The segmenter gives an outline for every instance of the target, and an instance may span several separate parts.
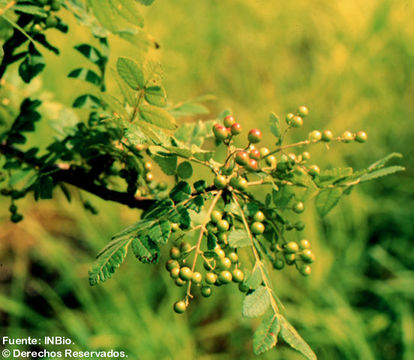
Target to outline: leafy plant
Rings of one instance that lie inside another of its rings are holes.
[[[217,287],[235,283],[244,295],[242,315],[248,318],[262,317],[262,321],[253,336],[253,350],[258,355],[274,347],[280,338],[308,359],[316,359],[316,355],[284,316],[284,309],[271,283],[269,265],[277,271],[292,265],[304,276],[310,275],[315,257],[309,240],[293,241],[289,232],[304,230],[305,224],[297,218],[305,209],[305,203],[314,199],[318,214],[325,217],[357,184],[403,170],[401,166],[386,166],[388,161],[401,155],[391,154],[363,170],[348,168],[321,169],[302,148],[321,143],[362,143],[367,140],[367,133],[346,131],[337,137],[329,130],[312,130],[302,142],[286,143],[288,132],[302,127],[309,118],[309,110],[305,105],[286,115],[285,126],[275,112],[269,115],[269,128],[275,139],[270,147],[256,147],[262,140],[261,129],[249,129],[244,146],[236,146],[235,139],[244,132],[231,111],[226,110],[214,120],[179,124],[178,118],[205,114],[209,111],[202,103],[211,97],[203,97],[180,103],[170,101],[163,86],[161,66],[150,57],[149,49],[160,47],[143,29],[144,21],[140,13],[140,5],[150,5],[153,1],[112,0],[107,2],[71,0],[63,3],[57,0],[27,0],[23,1],[0,1],[3,6],[0,15],[12,27],[11,34],[3,44],[3,55],[0,67],[0,78],[4,78],[11,63],[20,62],[18,72],[24,83],[30,83],[47,66],[41,52],[45,49],[59,54],[59,50],[47,41],[46,34],[51,28],[66,33],[68,28],[55,13],[63,7],[89,28],[98,41],[99,47],[83,42],[74,48],[88,60],[84,66],[77,66],[67,75],[75,81],[80,80],[93,85],[95,91],[78,95],[72,107],[88,111],[88,119],[62,129],[62,136],[48,144],[45,150],[24,147],[30,134],[41,117],[41,100],[23,98],[17,112],[12,103],[6,106],[9,114],[15,114],[13,122],[0,135],[0,151],[2,155],[2,195],[10,197],[11,221],[18,222],[24,218],[18,211],[17,200],[33,193],[36,200],[52,198],[58,186],[70,202],[74,188],[92,193],[101,198],[143,210],[140,220],[112,237],[107,246],[102,249],[88,274],[91,286],[108,280],[122,263],[130,247],[139,261],[148,264],[159,263],[161,246],[169,246],[170,258],[164,263],[175,285],[184,288],[183,297],[172,306],[177,313],[184,313],[195,296],[211,297]],[[116,77],[123,98],[119,99],[106,91],[107,66],[110,54],[107,37],[110,33],[120,36],[139,48],[143,55],[141,60],[120,56],[110,76]],[[194,165],[205,167],[215,177],[211,183],[201,178],[190,184],[187,180],[195,174]],[[167,176],[172,176],[171,184],[155,180],[152,170],[156,163]],[[85,201],[85,209],[97,214],[97,208]],[[214,138],[214,144],[205,145],[208,138]],[[225,148],[225,157],[221,160],[219,153]]]

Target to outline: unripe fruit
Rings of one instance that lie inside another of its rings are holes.
[[[290,265],[294,263],[296,256],[296,254],[292,253],[286,253],[285,252],[284,257],[288,265]]]
[[[193,272],[192,271],[189,267],[182,267],[179,275],[182,280],[188,280],[192,279]]]
[[[223,269],[230,269],[231,267],[232,262],[231,261],[228,257],[222,257],[221,259],[220,257],[219,263],[219,267]]]
[[[224,232],[228,230],[230,226],[227,220],[222,219],[217,222],[217,228],[220,232]]]
[[[232,272],[232,280],[237,283],[241,283],[244,279],[244,274],[242,270],[238,269],[234,269]]]
[[[187,242],[183,241],[180,245],[180,250],[183,254],[184,253],[191,251],[192,245]]]
[[[54,11],[59,11],[61,7],[61,5],[59,1],[53,0],[51,4],[51,10]]]
[[[230,260],[233,263],[237,263],[239,258],[237,254],[238,253],[232,252],[227,255],[227,256]]]
[[[211,218],[210,216],[212,222],[216,223],[222,219],[222,213],[220,211],[214,210],[213,212],[212,210],[211,216]]]
[[[237,135],[241,133],[242,131],[242,127],[240,123],[234,123],[231,127],[231,131],[232,135]]]
[[[218,247],[214,249],[214,251],[218,256],[220,258],[224,258],[226,255],[224,251],[223,249],[222,251],[222,249]]]
[[[310,240],[302,239],[304,240],[300,240],[299,245],[301,249],[309,249],[311,246],[310,242],[308,241]]]
[[[175,279],[175,284],[180,287],[184,286],[186,283],[186,281],[178,277],[178,278]]]
[[[210,297],[212,293],[212,288],[209,286],[203,286],[201,289],[201,293],[203,297]]]
[[[253,218],[254,221],[257,222],[263,222],[265,220],[265,216],[263,212],[261,211],[257,211],[259,212],[256,212]]]
[[[246,166],[246,169],[250,171],[257,171],[258,169],[258,162],[256,160],[252,159],[251,158]]]
[[[229,283],[232,281],[232,273],[227,270],[221,271],[218,277],[218,280],[222,283],[224,284]]]
[[[58,25],[58,21],[56,17],[50,15],[46,18],[45,25],[50,28],[56,27]]]
[[[215,124],[213,127],[213,132],[215,136],[218,140],[225,140],[229,135],[229,133],[226,127],[220,124]]]
[[[287,254],[295,253],[299,251],[299,247],[297,243],[292,241],[290,241],[285,245],[284,249]]]
[[[286,156],[288,156],[288,161],[293,162],[291,163],[296,163],[297,159],[296,155],[294,153],[290,153]]]
[[[176,231],[179,230],[179,224],[175,223],[171,223],[171,227],[172,231]]]
[[[315,130],[309,133],[309,139],[314,142],[320,141],[322,137],[322,135],[320,131],[319,130]]]
[[[301,231],[305,228],[305,224],[301,221],[298,221],[298,222],[294,224],[295,229],[299,231]]]
[[[301,116],[294,116],[291,120],[291,126],[296,127],[297,127],[297,128],[302,126],[303,124],[303,120]]]
[[[362,131],[358,131],[356,135],[355,140],[360,143],[363,143],[367,141],[368,137],[366,133],[367,132]]]
[[[248,164],[249,160],[249,156],[247,152],[243,151],[239,151],[235,156],[235,159],[236,163],[242,166],[244,166]]]
[[[199,272],[194,272],[192,275],[192,281],[197,284],[201,283],[202,279],[202,274]]]
[[[302,275],[304,276],[308,276],[310,275],[312,270],[310,266],[308,265],[304,265],[302,266],[301,266],[300,270],[299,270]]]
[[[248,136],[248,141],[253,144],[256,143],[260,142],[262,138],[262,134],[260,130],[258,129],[253,129],[249,131]]]
[[[225,232],[221,232],[217,234],[217,237],[220,244],[227,245],[228,241],[227,240],[227,234]]]
[[[223,189],[227,184],[227,180],[225,176],[221,175],[217,175],[214,179],[214,185],[219,189]]]
[[[176,260],[180,258],[181,256],[181,251],[176,247],[172,247],[170,250],[170,255],[171,259],[175,259]]]
[[[217,276],[215,273],[210,272],[206,274],[205,279],[205,280],[207,284],[211,284],[212,285],[216,283],[218,277]]]
[[[181,314],[185,312],[187,307],[185,302],[181,300],[182,301],[179,301],[175,302],[173,308],[176,313]]]
[[[304,152],[300,155],[302,155],[302,159],[305,160],[309,160],[311,157],[310,153],[308,152]]]
[[[353,134],[349,131],[344,131],[342,135],[343,141],[347,143],[353,141],[355,138]]]
[[[309,249],[305,249],[300,255],[303,261],[307,263],[311,263],[315,261],[315,256],[311,250]]]
[[[303,212],[304,210],[304,203],[302,202],[297,202],[293,207],[293,211],[298,214]]]
[[[258,235],[263,234],[265,228],[263,224],[264,223],[258,222],[254,222],[251,227],[251,230],[253,234]]]
[[[298,111],[298,113],[301,115],[299,116],[305,117],[309,115],[309,109],[305,106],[301,105],[303,106],[299,106]]]
[[[309,168],[308,173],[313,176],[316,176],[320,174],[320,170],[319,166],[315,165],[311,165]]]
[[[154,175],[150,172],[149,172],[145,175],[145,179],[147,183],[149,183],[153,181],[154,179]]]
[[[144,167],[146,171],[151,171],[152,169],[152,163],[150,162],[145,162]]]
[[[238,178],[238,184],[237,188],[241,191],[243,191],[247,190],[248,186],[248,183],[246,179],[244,178]]]
[[[266,163],[271,167],[276,167],[277,163],[277,160],[275,156],[274,155],[270,155],[265,158]]]
[[[249,286],[245,285],[247,284],[242,282],[240,283],[239,284],[239,291],[243,292],[241,293],[247,293],[245,292],[249,291]]]
[[[231,115],[229,115],[225,117],[223,122],[225,127],[228,128],[230,128],[235,122],[235,120],[233,116]]]
[[[180,278],[179,277],[180,272],[180,268],[179,267],[175,267],[170,270],[170,274],[171,278],[176,279]]]
[[[256,149],[251,149],[253,150],[250,150],[249,154],[250,158],[256,160],[260,160],[261,156],[261,155],[260,151]]]
[[[280,270],[284,268],[285,264],[285,262],[281,259],[276,259],[273,263],[273,267],[278,270]]]
[[[287,124],[290,125],[292,120],[295,115],[293,113],[289,113],[287,114],[285,119]]]
[[[270,153],[270,150],[266,147],[261,147],[260,150],[259,149],[262,158],[266,156]]]
[[[322,137],[322,141],[326,142],[330,142],[333,138],[333,134],[331,130],[325,130],[324,132],[323,130]]]
[[[174,268],[180,267],[179,266],[179,265],[178,261],[170,259],[166,262],[166,266],[165,264],[167,270],[170,271]]]

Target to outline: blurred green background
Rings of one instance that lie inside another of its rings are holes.
[[[322,144],[311,149],[312,157],[323,168],[348,165],[361,168],[394,151],[403,153],[407,171],[359,187],[322,221],[316,216],[313,205],[309,204],[303,216],[306,226],[304,234],[311,241],[317,257],[311,277],[305,279],[292,269],[273,273],[275,290],[286,306],[288,317],[322,360],[414,359],[413,295],[414,289],[412,241],[414,233],[413,139],[414,135],[414,5],[413,1],[348,0],[344,1],[318,0],[264,1],[235,0],[205,1],[159,1],[144,10],[147,29],[161,45],[158,56],[163,64],[167,93],[174,102],[209,93],[217,95],[217,100],[208,104],[213,117],[230,106],[244,127],[259,126],[266,132],[265,141],[270,145],[272,139],[265,126],[270,110],[282,115],[305,103],[312,111],[303,128],[292,133],[291,140],[301,140],[312,129],[331,129],[335,132],[365,129],[370,137],[366,144],[333,145],[328,151]],[[68,205],[62,197],[37,204],[29,200],[22,204],[25,221],[15,226],[8,221],[7,204],[1,198],[0,255],[0,307],[1,333],[13,337],[67,336],[74,340],[77,350],[117,349],[126,351],[130,359],[253,359],[251,337],[258,322],[241,318],[241,295],[231,287],[217,290],[213,297],[193,304],[184,316],[176,316],[170,308],[181,295],[182,289],[174,287],[163,267],[139,264],[131,254],[111,281],[90,289],[87,279],[87,271],[97,252],[113,234],[138,218],[137,212],[83,194],[100,210],[99,216],[90,215],[77,200]],[[75,80],[63,79],[64,75],[84,61],[73,49],[73,45],[86,41],[86,31],[62,10],[62,15],[71,25],[70,36],[52,34],[63,50],[61,56],[47,55],[52,63],[43,74],[42,98],[70,105],[82,85]],[[276,349],[258,358],[294,360],[302,357],[280,343]],[[130,45],[117,38],[111,38],[112,62],[120,55],[137,55]],[[41,125],[38,139],[46,140],[54,134],[46,121]],[[115,82],[108,75],[109,89],[115,89]]]

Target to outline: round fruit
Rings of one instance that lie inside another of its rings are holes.
[[[59,11],[61,7],[61,5],[59,1],[55,0],[53,0],[51,4],[51,10],[54,11]]]
[[[296,254],[292,254],[294,253],[290,254],[285,254],[284,256],[287,263],[289,265],[293,264],[295,260],[296,256]]]
[[[223,250],[219,247],[218,247],[214,249],[214,251],[218,256],[220,258],[224,258],[226,255],[224,251],[225,250]]]
[[[333,134],[331,130],[325,130],[324,132],[323,130],[322,137],[322,141],[326,142],[330,142],[333,138]]]
[[[217,237],[220,244],[226,245],[228,242],[227,238],[227,234],[225,232],[221,232],[217,234]]]
[[[250,171],[257,171],[258,169],[258,162],[256,160],[252,159],[251,158],[246,166],[246,169]]]
[[[291,126],[296,127],[297,127],[297,128],[302,126],[303,124],[303,118],[300,116],[294,116],[291,120]]]
[[[217,228],[220,232],[224,232],[228,230],[230,226],[227,220],[222,219],[217,222]]]
[[[217,279],[217,275],[214,273],[210,272],[206,274],[205,279],[205,280],[207,284],[211,284],[212,285],[216,283]]]
[[[253,150],[250,150],[249,154],[250,158],[256,160],[260,160],[261,156],[261,155],[260,151],[256,149],[251,149]]]
[[[227,180],[225,176],[221,175],[217,175],[214,179],[214,185],[219,189],[223,189],[227,184]]]
[[[212,288],[209,286],[203,286],[201,289],[201,293],[203,297],[210,297],[212,293]]]
[[[304,152],[300,155],[302,155],[302,159],[305,160],[309,160],[311,157],[309,152]]]
[[[238,253],[232,252],[230,252],[227,256],[230,260],[233,263],[237,263],[239,258],[237,254]]]
[[[253,144],[256,143],[260,142],[262,138],[262,134],[260,130],[258,129],[253,129],[249,131],[248,136],[248,141]]]
[[[225,270],[219,273],[218,280],[222,283],[224,284],[229,283],[232,281],[232,275],[230,271],[226,270]]]
[[[179,224],[175,223],[171,223],[171,227],[172,231],[176,231],[179,230]]]
[[[294,224],[295,229],[299,231],[301,231],[305,228],[305,224],[301,221],[298,221],[298,222]]]
[[[234,269],[232,272],[232,280],[237,283],[241,283],[244,279],[244,274],[242,270],[238,269]]]
[[[174,268],[179,268],[179,264],[178,261],[170,259],[166,262],[166,266],[165,264],[167,270],[170,271]]]
[[[184,286],[186,283],[186,281],[185,281],[178,277],[178,278],[175,279],[175,284],[180,287]]]
[[[181,300],[182,301],[179,301],[175,302],[173,308],[176,313],[181,314],[185,312],[187,307],[185,302]]]
[[[247,152],[243,151],[239,151],[235,156],[235,159],[236,163],[242,166],[244,166],[248,164],[249,160],[249,156]]]
[[[216,223],[222,219],[222,213],[219,211],[216,210],[212,211],[212,212],[210,217],[212,222]]]
[[[183,254],[184,253],[191,251],[192,247],[190,243],[183,241],[180,245],[180,250]]]
[[[201,283],[202,279],[202,274],[199,272],[194,272],[192,275],[192,281],[197,284]]]
[[[151,171],[153,167],[151,162],[145,162],[144,167],[146,171]]]
[[[278,270],[280,270],[284,268],[285,264],[285,262],[281,259],[276,259],[273,263],[273,267]]]
[[[170,255],[171,259],[175,259],[176,260],[180,258],[181,256],[181,251],[176,247],[172,247],[170,250]]]
[[[251,230],[253,234],[258,235],[262,234],[264,232],[265,228],[263,224],[264,223],[258,222],[254,222],[251,227]]]
[[[233,116],[231,115],[229,115],[225,117],[223,122],[225,127],[228,128],[230,128],[235,122],[235,120]]]
[[[304,276],[308,276],[310,275],[312,270],[310,266],[308,265],[304,265],[302,266],[301,266],[300,270],[299,270],[302,275]]]
[[[315,176],[319,175],[320,173],[320,169],[318,165],[312,165],[310,166],[308,171],[310,175]]]
[[[263,212],[261,211],[259,211],[254,215],[253,220],[257,222],[263,222],[265,220],[265,216]]]
[[[343,141],[347,143],[353,141],[355,138],[353,134],[349,131],[344,131],[342,135]]]
[[[368,137],[366,133],[367,132],[362,131],[358,131],[355,137],[355,140],[358,142],[363,143],[367,141]]]
[[[262,157],[263,157],[267,156],[270,152],[270,151],[267,147],[263,147],[259,149],[261,156]]]
[[[295,162],[296,164],[297,159],[296,155],[294,153],[290,153],[286,156],[288,156],[288,161],[289,161],[294,164]]]
[[[249,285],[248,287],[245,283],[241,282],[239,285],[239,291],[244,292],[242,293],[247,293],[245,292],[249,291]]]
[[[285,119],[287,124],[290,125],[292,120],[295,115],[293,113],[289,113],[287,114]]]
[[[232,135],[237,135],[241,133],[242,129],[242,127],[240,123],[234,123],[231,127],[231,131]]]
[[[298,214],[303,212],[304,210],[304,203],[302,202],[297,202],[293,207],[293,211]]]
[[[297,243],[293,241],[289,241],[285,246],[284,249],[287,254],[293,254],[299,251],[299,247]]]
[[[247,190],[248,186],[248,183],[246,179],[240,177],[238,181],[238,185],[237,187],[240,191],[244,191]]]
[[[309,139],[312,141],[316,142],[321,140],[322,136],[321,132],[319,130],[315,130],[310,133],[309,134]]]
[[[179,275],[182,280],[188,280],[192,279],[193,272],[192,271],[190,268],[185,266],[181,268],[180,273]]]
[[[180,278],[179,277],[180,272],[180,268],[178,267],[174,267],[174,268],[170,270],[170,274],[171,278],[176,279]]]
[[[299,106],[298,111],[298,113],[301,115],[299,116],[305,117],[309,115],[309,109],[305,106],[301,105],[303,106]]]
[[[229,135],[229,133],[226,127],[220,124],[215,124],[213,127],[213,132],[215,136],[218,140],[222,140],[226,139]]]
[[[231,267],[232,262],[231,261],[228,257],[222,257],[224,258],[220,258],[219,265],[220,268],[225,269],[230,269]]]
[[[45,23],[47,27],[52,28],[57,26],[58,25],[58,21],[56,17],[52,16],[48,16],[46,19]]]
[[[145,175],[145,179],[147,183],[149,183],[153,181],[154,179],[154,175],[150,172],[149,172]]]
[[[311,250],[309,249],[305,249],[300,255],[303,261],[307,263],[311,263],[315,261],[315,256]]]
[[[265,158],[265,160],[267,164],[268,165],[272,167],[276,167],[277,163],[277,160],[275,156],[274,155],[270,155]]]
[[[301,249],[309,249],[311,246],[310,242],[308,241],[310,240],[302,239],[304,240],[300,240],[299,245]]]

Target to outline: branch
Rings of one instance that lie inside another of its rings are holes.
[[[155,201],[154,199],[143,197],[136,197],[132,194],[109,189],[106,187],[95,183],[90,177],[87,171],[82,168],[76,166],[72,166],[68,169],[61,169],[54,165],[50,172],[50,175],[53,179],[54,183],[62,182],[74,186],[97,196],[104,200],[116,202],[131,207],[129,208],[148,209]],[[17,159],[23,163],[38,169],[44,166],[38,159],[26,159],[24,152],[5,144],[0,144],[0,153]]]

